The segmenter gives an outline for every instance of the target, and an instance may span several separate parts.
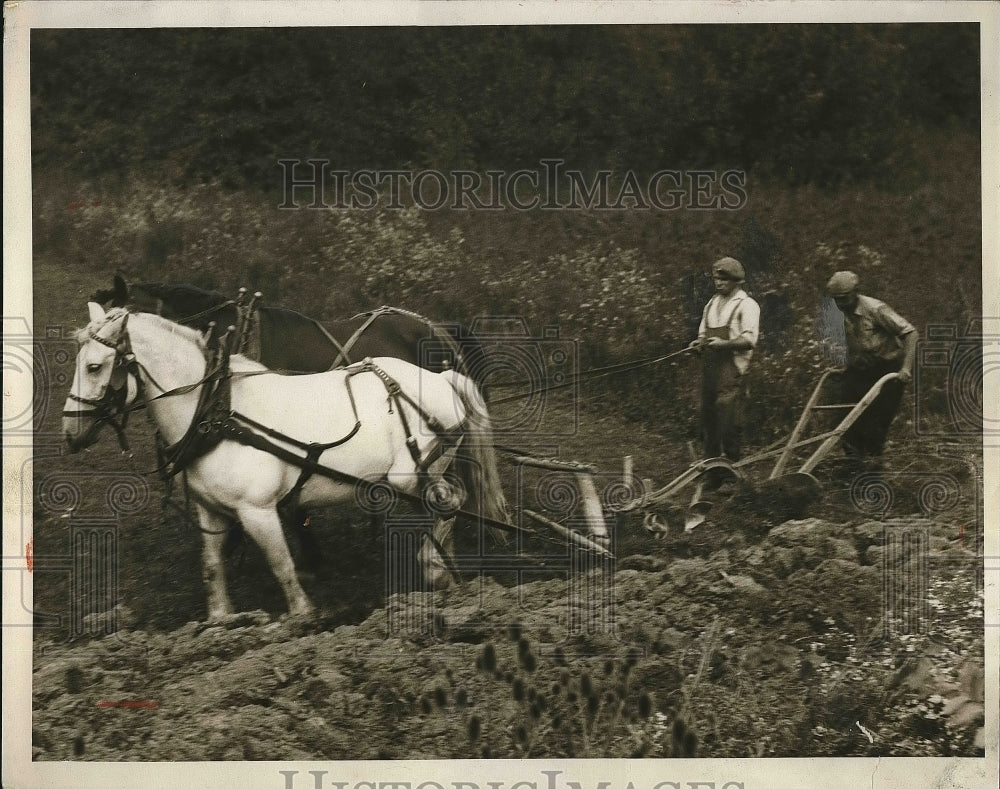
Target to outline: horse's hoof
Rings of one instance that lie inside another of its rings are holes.
[[[204,621],[197,623],[199,629],[203,629],[207,627],[224,626],[228,619],[234,615],[232,611],[224,611],[226,612],[210,613]]]
[[[316,618],[317,610],[314,604],[307,598],[303,598],[298,601],[290,605],[287,613],[280,618],[285,618],[294,619],[307,619]]]

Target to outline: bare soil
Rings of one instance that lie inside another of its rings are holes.
[[[982,753],[983,697],[982,531],[974,445],[935,459],[933,446],[895,445],[881,474],[892,496],[850,497],[852,483],[831,461],[822,477],[825,498],[799,519],[779,520],[741,492],[719,499],[709,522],[686,534],[677,508],[662,510],[668,533],[660,538],[643,530],[641,518],[609,512],[616,562],[572,565],[567,547],[526,540],[520,570],[467,576],[464,584],[439,592],[410,591],[386,596],[386,538],[355,516],[319,512],[313,522],[323,557],[304,582],[324,613],[313,621],[284,617],[282,597],[255,547],[239,546],[229,562],[234,598],[244,612],[219,625],[205,623],[196,531],[175,511],[157,509],[158,490],[122,524],[117,607],[88,614],[74,638],[58,628],[35,627],[33,753],[37,760],[251,760],[530,757],[973,755]],[[615,467],[607,435],[628,435],[630,425],[595,416],[563,443],[565,454]],[[663,460],[660,436],[633,430],[638,477]],[[36,534],[68,530],[67,521],[37,505]],[[49,573],[37,596],[56,605],[70,590]],[[928,479],[955,483],[949,499],[926,491]],[[506,469],[508,491],[527,484]],[[52,458],[51,466],[69,468],[74,458]],[[597,478],[605,491],[619,472]]]

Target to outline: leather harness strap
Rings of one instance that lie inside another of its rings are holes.
[[[348,340],[342,345],[333,338],[321,324],[316,323],[324,333],[338,349],[338,355],[330,369],[341,367],[352,363],[349,354],[356,342],[372,324],[386,310],[382,309],[373,311],[362,325],[358,327]]]
[[[349,354],[350,350],[359,335],[357,333],[350,339],[346,345],[342,345],[322,324],[314,320],[312,322],[316,327],[337,350],[338,354],[334,362],[328,369],[332,370],[350,363]]]
[[[342,482],[359,485],[363,480],[320,464],[319,457],[328,450],[346,443],[360,431],[361,427],[351,380],[356,375],[368,372],[375,374],[382,382],[388,392],[391,412],[394,405],[404,429],[407,445],[422,484],[426,482],[428,468],[461,439],[467,424],[467,419],[450,429],[445,429],[439,420],[425,410],[384,370],[368,360],[347,369],[344,381],[355,419],[354,427],[344,436],[331,442],[304,442],[286,435],[247,416],[231,409],[231,379],[228,366],[228,353],[223,349],[225,360],[202,388],[192,425],[181,440],[164,450],[165,466],[168,477],[175,475],[196,459],[227,439],[267,452],[301,469],[298,479],[279,504],[284,507],[297,499],[307,481],[315,474]],[[423,458],[403,407],[403,401],[412,407],[439,439],[438,444]],[[279,445],[276,440],[306,452],[303,456],[292,450]]]
[[[186,468],[193,461],[215,448],[223,440],[214,426],[230,411],[231,395],[231,378],[229,364],[230,355],[227,342],[222,341],[216,350],[214,362],[208,362],[209,369],[199,391],[199,397],[191,423],[182,438],[172,445],[163,448],[164,472],[168,479]]]
[[[371,372],[378,376],[385,386],[391,401],[395,405],[406,434],[406,443],[420,474],[426,473],[427,468],[458,442],[465,431],[468,419],[464,419],[451,429],[445,428],[439,420],[424,409],[408,394],[398,384],[386,371],[374,364],[371,359],[366,359],[355,368],[348,368],[348,375],[352,376],[365,372]],[[421,459],[416,439],[412,434],[405,411],[400,404],[401,400],[414,409],[419,416],[439,439],[439,443],[425,458]]]
[[[355,420],[353,428],[342,438],[327,443],[305,442],[289,437],[250,418],[237,412],[230,412],[229,417],[221,423],[220,429],[230,434],[233,439],[252,447],[264,450],[299,467],[302,471],[292,488],[279,503],[279,507],[284,507],[297,501],[303,487],[314,474],[325,468],[318,463],[319,457],[329,449],[345,444],[358,433],[362,425],[358,417],[355,399],[349,381],[344,379]],[[305,457],[301,457],[289,451],[287,456],[278,453],[281,449],[263,437],[265,436],[283,441],[305,451]],[[247,431],[237,423],[241,423],[252,430]]]

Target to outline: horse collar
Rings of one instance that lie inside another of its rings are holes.
[[[223,440],[225,432],[231,429],[231,376],[229,372],[229,349],[223,344],[213,367],[212,361],[207,362],[206,375],[199,384],[200,388],[198,400],[192,420],[187,430],[180,440],[163,449],[165,477],[169,478],[184,470],[190,463],[212,450]]]

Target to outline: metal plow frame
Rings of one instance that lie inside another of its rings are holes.
[[[756,454],[735,462],[721,457],[699,460],[663,487],[640,497],[624,507],[623,511],[645,511],[644,525],[647,530],[660,536],[666,533],[666,526],[653,510],[670,502],[677,493],[692,483],[697,485],[688,506],[685,521],[685,531],[689,532],[706,520],[714,503],[703,497],[706,473],[710,471],[726,474],[749,490],[758,503],[771,504],[777,510],[794,510],[820,499],[823,494],[822,487],[812,472],[827,456],[846,432],[879,395],[887,382],[898,378],[898,373],[889,373],[880,378],[857,403],[819,405],[818,400],[829,376],[840,371],[832,369],[823,373],[806,404],[796,425],[788,438]],[[806,438],[801,437],[813,413],[822,410],[848,410],[847,414],[834,429]],[[756,486],[744,473],[744,469],[776,456],[777,460],[765,479]],[[795,450],[820,444],[794,472],[785,472]]]

